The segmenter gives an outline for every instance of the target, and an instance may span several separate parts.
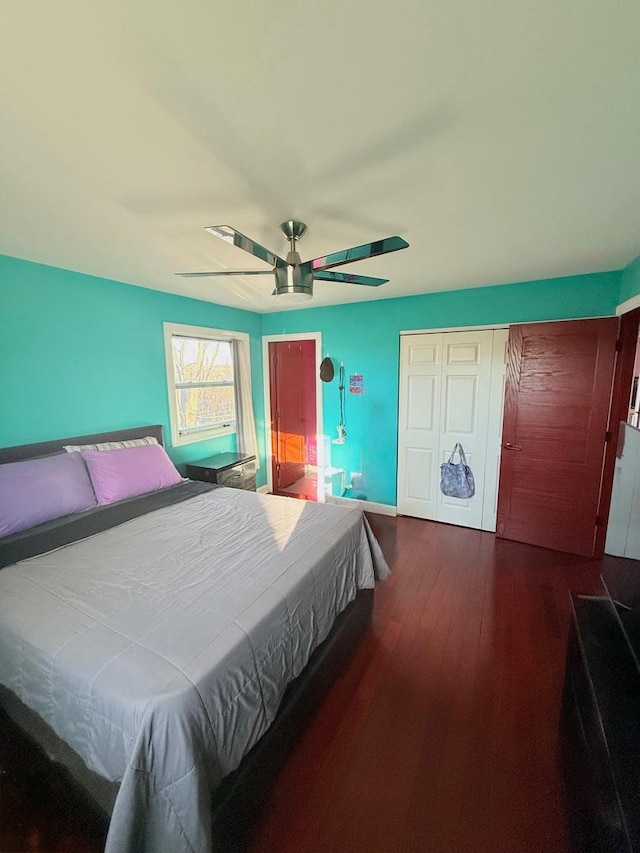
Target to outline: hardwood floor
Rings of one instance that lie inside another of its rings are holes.
[[[370,519],[394,573],[377,588],[373,626],[319,708],[255,820],[250,853],[410,853],[567,853],[568,845],[557,760],[557,735],[569,611],[569,591],[598,592],[601,563],[493,538],[491,534],[412,519],[370,515]],[[102,841],[101,833],[59,784],[33,775],[30,757],[0,722],[0,849],[4,851],[99,851]]]
[[[264,806],[251,850],[255,853],[305,853],[417,851],[428,853],[564,853],[568,850],[556,744],[569,614],[569,589],[597,593],[600,563],[499,540],[489,534],[407,518],[371,517],[375,531],[394,570],[391,580],[378,586],[373,628],[317,713]]]

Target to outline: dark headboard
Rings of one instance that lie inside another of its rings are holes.
[[[76,444],[92,444],[105,442],[129,440],[151,436],[155,437],[159,443],[163,445],[163,425],[151,425],[95,434],[76,436],[31,444],[22,445],[6,448],[0,448],[0,464],[18,461],[31,458],[53,454],[62,450],[65,445]]]

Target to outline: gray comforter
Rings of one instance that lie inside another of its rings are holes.
[[[314,648],[326,637],[337,614],[354,598],[358,589],[374,587],[375,577],[384,577],[389,570],[361,511],[227,489],[218,489],[177,505],[159,510],[78,542],[6,568],[0,572],[0,681],[43,718],[100,776],[120,783],[107,840],[107,853],[205,851],[211,850],[210,797],[222,778],[234,769],[272,722],[287,684],[301,672]]]

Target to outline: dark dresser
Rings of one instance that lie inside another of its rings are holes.
[[[640,851],[640,653],[640,563],[626,560],[612,563],[603,575],[603,595],[594,597],[574,596],[561,720],[561,750],[566,803],[573,848],[577,853],[631,853]]]
[[[186,475],[189,479],[215,483],[222,486],[252,491],[256,491],[256,456],[228,452],[215,455],[186,465]]]

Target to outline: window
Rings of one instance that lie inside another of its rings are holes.
[[[232,341],[185,337],[173,335],[172,342],[177,421],[178,430],[181,435],[212,429],[216,430],[234,428],[236,419],[234,375]]]
[[[200,327],[180,326],[173,324],[165,324],[165,345],[167,361],[167,373],[173,444],[177,445],[201,440],[238,431],[238,408],[236,367],[237,361],[235,350],[239,339],[249,337],[242,334]]]

